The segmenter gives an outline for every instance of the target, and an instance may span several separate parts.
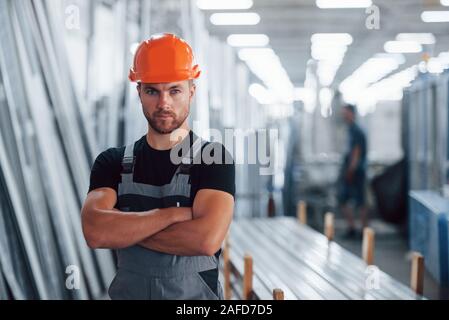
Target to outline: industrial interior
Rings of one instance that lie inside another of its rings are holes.
[[[449,0],[125,0],[1,0],[0,11],[0,300],[109,300],[107,292],[117,268],[114,250],[89,248],[83,235],[80,212],[89,189],[89,177],[96,157],[105,150],[130,144],[148,132],[135,85],[127,78],[138,45],[153,35],[171,33],[185,40],[191,46],[202,73],[195,81],[196,91],[190,110],[189,125],[198,136],[210,141],[220,136],[235,162],[235,202],[231,226],[222,246],[219,277],[225,299],[346,300],[375,299],[440,300],[449,298]],[[341,199],[342,169],[354,139],[362,139],[365,179],[356,189],[363,201],[348,204],[355,220],[349,230]],[[348,111],[359,129],[357,137],[349,130],[345,116]],[[367,221],[363,221],[359,207],[365,211]]]

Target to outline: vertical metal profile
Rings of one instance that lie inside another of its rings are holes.
[[[30,229],[29,222],[26,217],[26,213],[20,200],[19,194],[20,192],[17,187],[14,177],[7,158],[2,137],[0,135],[0,165],[2,169],[2,173],[14,211],[16,222],[20,230],[20,235],[23,242],[24,249],[25,249],[33,278],[35,284],[40,298],[44,299],[48,299],[49,295],[45,282],[42,269],[34,242],[32,238],[32,232]]]
[[[1,266],[1,257],[0,259],[0,300],[9,300],[10,298],[8,294],[8,293],[5,280],[3,274]]]
[[[74,176],[82,180],[83,184],[77,184],[77,190],[81,204],[84,199],[87,188],[87,179],[89,175],[89,164],[95,151],[92,148],[92,134],[88,130],[85,124],[84,118],[80,111],[81,96],[77,93],[73,83],[68,61],[64,45],[59,31],[64,24],[57,10],[60,1],[50,0],[45,3],[48,14],[48,18],[49,31],[51,31],[55,49],[54,51],[57,56],[59,63],[59,74],[67,74],[61,83],[65,84],[64,96],[73,98],[67,100],[70,102],[67,106],[66,111],[72,111],[72,117],[77,120],[77,126],[72,134],[73,140],[78,142],[79,148],[79,153],[82,154],[84,159],[79,159],[80,163],[77,165],[82,165],[83,171],[72,171]],[[101,285],[94,270],[95,266],[95,261],[99,262],[104,287],[108,285],[112,279],[115,270],[110,250],[96,250],[93,252],[95,259],[92,260],[82,235],[79,212],[81,207],[77,205],[71,217],[75,233],[80,250],[82,258],[86,265],[86,274],[89,285],[95,297],[100,294]],[[126,21],[126,2],[122,2],[121,6],[116,9],[121,16],[120,17]],[[122,33],[126,30],[125,26],[122,24],[118,26]]]
[[[8,158],[3,138],[4,137],[0,136],[0,164],[5,185],[8,191],[8,196],[14,211],[10,213],[14,214],[13,220],[18,226],[21,240],[26,254],[36,288],[38,296],[44,299],[50,297],[44,280],[44,276],[38,253],[38,249],[36,247],[35,234],[32,230],[33,226],[30,223],[29,216],[27,213],[23,196],[25,190],[17,183],[20,182],[13,174],[13,168],[11,168],[11,159]],[[0,16],[1,26],[0,37],[2,40],[2,45],[0,49],[0,68],[2,71],[2,78],[5,88],[5,94],[10,105],[15,109],[25,105],[19,88],[17,87],[21,81],[21,74],[18,61],[17,56],[12,54],[15,50],[15,42],[12,37],[13,33],[12,21],[10,16],[12,1],[2,1],[0,5]],[[18,261],[11,261],[13,265]]]

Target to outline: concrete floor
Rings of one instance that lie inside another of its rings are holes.
[[[411,263],[409,257],[409,251],[406,237],[402,231],[395,227],[377,220],[372,220],[369,225],[374,229],[376,234],[375,239],[375,263],[380,269],[406,285],[410,286],[410,281]],[[362,242],[361,238],[348,240],[343,238],[345,230],[345,221],[342,219],[337,219],[335,223],[336,233],[335,241],[346,249],[361,257],[362,246]],[[449,300],[449,292],[448,288],[441,288],[439,285],[427,271],[424,280],[424,296],[429,299],[442,299]]]

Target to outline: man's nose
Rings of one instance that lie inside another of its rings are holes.
[[[171,100],[171,96],[170,98],[169,92],[161,92],[159,98],[159,100],[158,107],[162,109],[170,106]]]

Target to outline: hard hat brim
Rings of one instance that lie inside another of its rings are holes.
[[[163,75],[155,75],[150,72],[144,73],[139,73],[135,72],[131,69],[128,77],[131,82],[154,83],[165,83],[181,81],[188,80],[196,79],[200,76],[201,72],[196,64],[191,70],[180,70],[176,72],[176,75],[171,74]]]

